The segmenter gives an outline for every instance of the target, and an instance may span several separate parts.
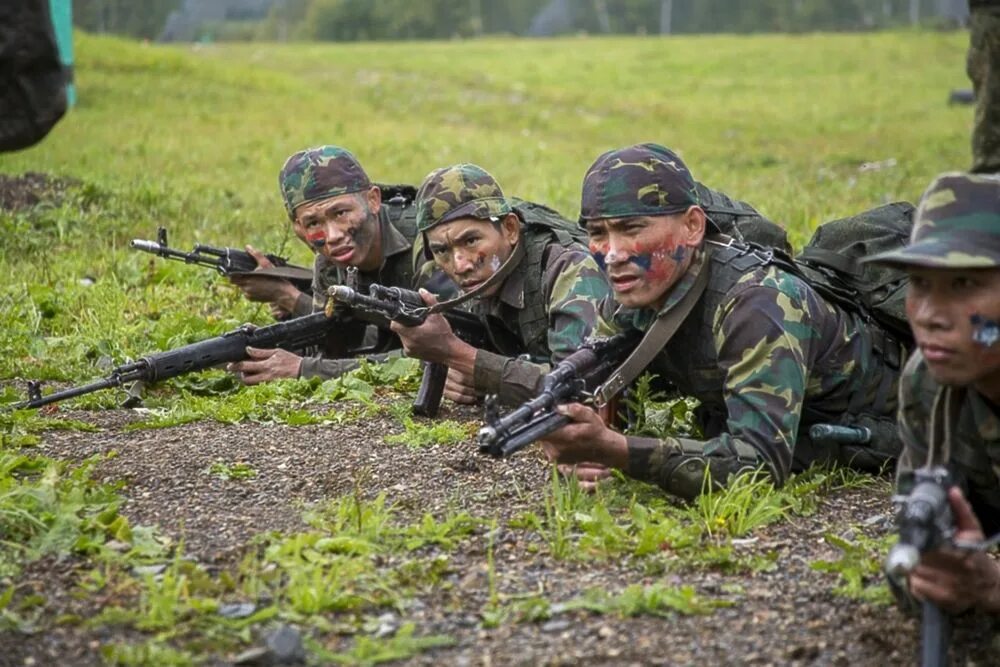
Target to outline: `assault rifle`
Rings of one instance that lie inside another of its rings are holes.
[[[328,333],[331,325],[330,318],[321,312],[258,328],[244,326],[219,336],[170,350],[151,354],[140,359],[114,368],[107,377],[92,383],[42,396],[39,382],[29,382],[28,400],[9,406],[13,409],[35,408],[107,388],[118,387],[137,381],[148,383],[165,380],[191,372],[201,371],[217,365],[247,359],[246,350],[248,346],[267,349],[279,348],[292,351],[320,343]]]
[[[265,349],[277,348],[293,351],[321,343],[337,323],[351,317],[386,328],[390,318],[411,326],[424,321],[411,313],[416,302],[426,311],[419,293],[408,290],[371,285],[373,297],[365,297],[344,286],[339,294],[356,294],[357,308],[342,300],[330,304],[328,310],[258,328],[244,326],[219,336],[171,350],[152,354],[135,361],[116,367],[107,377],[92,383],[42,396],[38,382],[29,383],[29,400],[12,405],[10,409],[36,408],[70,398],[138,381],[151,383],[210,368],[221,364],[245,360],[247,346]],[[447,366],[425,364],[423,380],[413,407],[414,414],[432,417],[437,414],[447,375]],[[490,339],[483,324],[474,315],[459,311],[443,313],[459,336],[471,344],[480,347],[488,347]],[[369,307],[374,301],[376,308]]]
[[[889,551],[885,564],[886,573],[895,582],[899,582],[917,566],[923,553],[951,544],[955,530],[953,517],[948,499],[948,490],[952,485],[946,468],[939,466],[914,470],[914,486],[909,495],[893,498],[900,505],[896,520],[900,539]],[[947,664],[950,635],[950,623],[947,617],[937,605],[925,599],[922,604],[921,651],[923,667],[930,667]]]
[[[639,331],[629,331],[609,338],[589,343],[560,362],[544,377],[538,395],[504,416],[500,416],[494,399],[487,400],[486,409],[486,425],[478,433],[479,452],[498,458],[509,456],[568,423],[569,419],[555,410],[557,405],[590,399],[590,393],[614,371],[634,349],[641,337]]]
[[[290,264],[286,258],[270,254],[264,255],[275,267],[259,269],[256,259],[246,251],[228,247],[218,248],[202,244],[196,244],[191,252],[185,252],[169,247],[166,228],[159,227],[157,233],[157,241],[134,239],[130,244],[132,248],[168,259],[213,268],[223,276],[244,275],[254,275],[290,280],[300,291],[311,293],[312,270]]]
[[[328,289],[328,294],[333,304],[341,304],[349,308],[355,317],[386,328],[391,320],[408,327],[418,326],[424,322],[431,313],[418,292],[401,288],[371,284],[368,296],[346,285],[336,285]],[[449,368],[444,364],[424,362],[423,368],[424,378],[412,408],[414,414],[431,417],[437,414]],[[448,321],[457,336],[475,348],[497,349],[496,338],[501,332],[491,332],[477,316],[465,311],[453,309],[441,313]],[[499,349],[504,349],[512,342],[506,341]]]

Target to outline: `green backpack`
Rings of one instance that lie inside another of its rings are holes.
[[[824,296],[853,312],[859,312],[875,320],[907,348],[912,347],[912,335],[905,315],[906,271],[899,267],[859,262],[865,257],[904,246],[908,243],[913,224],[914,207],[906,202],[895,202],[848,217],[824,223],[817,228],[811,240],[794,259],[801,275]]]

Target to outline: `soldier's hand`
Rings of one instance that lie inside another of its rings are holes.
[[[293,290],[296,298],[299,292],[290,281],[284,279],[271,276],[239,275],[229,276],[230,281],[239,288],[248,299],[256,302],[277,303],[289,297]]]
[[[273,380],[287,378],[298,378],[302,358],[288,351],[279,349],[261,349],[247,346],[246,350],[249,360],[227,364],[227,370],[238,375],[242,382],[247,385],[253,385]]]
[[[1000,563],[987,553],[946,548],[924,554],[920,562],[911,574],[909,581],[911,591],[916,598],[930,600],[948,612],[957,613],[973,608],[989,613],[1000,613]],[[970,505],[965,499],[960,489],[956,488],[949,489],[949,499],[956,525],[955,542],[978,542],[984,539],[982,528]]]
[[[255,249],[252,245],[247,244],[245,247],[246,252],[252,256],[256,260],[258,269],[263,268],[273,268],[274,266],[272,262],[267,258],[265,254]]]
[[[611,470],[606,466],[601,464],[588,462],[584,462],[577,464],[559,464],[557,467],[558,471],[563,477],[568,478],[575,477],[580,488],[588,492],[593,492],[597,487],[600,482],[611,477]]]
[[[405,352],[409,356],[436,363],[442,363],[448,365],[454,345],[461,342],[454,333],[448,321],[440,314],[429,315],[423,323],[415,327],[407,327],[395,322],[391,322],[391,330],[399,336]],[[437,303],[436,297],[425,290],[421,289],[420,293],[427,305],[433,305]]]
[[[595,463],[610,467],[627,468],[628,446],[624,436],[608,428],[596,411],[577,402],[558,406],[556,410],[570,419],[570,423],[548,435],[541,442],[543,450],[550,461],[561,464]]]
[[[480,401],[481,396],[478,395],[473,386],[472,377],[458,371],[450,368],[448,372],[443,394],[444,397],[456,403],[465,404],[474,404]]]

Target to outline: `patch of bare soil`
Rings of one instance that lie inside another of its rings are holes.
[[[57,205],[68,188],[79,183],[72,179],[53,177],[39,172],[27,172],[18,176],[11,176],[0,173],[0,210],[17,211],[30,208],[42,202],[50,203]]]
[[[538,623],[505,622],[495,629],[484,629],[480,614],[489,602],[486,528],[449,553],[449,572],[444,582],[413,602],[395,621],[415,623],[421,634],[445,634],[455,638],[455,646],[424,653],[403,663],[417,665],[867,665],[883,667],[918,664],[918,626],[893,608],[855,602],[833,594],[836,577],[812,569],[812,562],[840,556],[822,536],[862,531],[874,536],[890,529],[890,504],[883,489],[840,490],[823,500],[818,514],[763,528],[742,549],[754,554],[776,553],[778,566],[771,571],[734,574],[706,571],[662,575],[647,573],[640,561],[555,561],[523,532],[501,531],[494,544],[496,584],[501,597],[540,593],[553,602],[566,601],[593,587],[616,592],[631,584],[671,583],[691,585],[704,597],[729,600],[734,605],[705,616],[621,618],[578,611]],[[41,449],[46,455],[74,460],[113,451],[118,454],[98,464],[97,477],[124,481],[125,512],[133,525],[154,524],[175,540],[183,539],[185,553],[212,569],[237,562],[253,535],[272,530],[287,531],[302,529],[301,510],[310,504],[351,492],[360,484],[367,498],[385,492],[409,519],[459,509],[500,524],[528,510],[544,516],[544,493],[551,473],[536,451],[528,450],[511,460],[497,461],[478,455],[472,443],[416,449],[385,443],[385,437],[402,429],[393,419],[379,418],[337,427],[199,423],[161,430],[123,431],[132,416],[126,411],[66,414],[101,426],[98,433],[57,431],[46,434]],[[78,624],[49,622],[40,633],[24,636],[9,632],[0,636],[0,665],[98,665],[101,645],[123,638]],[[26,585],[45,595],[48,620],[65,615],[86,619],[108,601],[74,594],[79,576],[71,562],[44,561],[29,568]],[[957,620],[952,657],[955,665],[997,665],[990,620],[967,616]],[[258,472],[252,480],[223,480],[206,472],[214,461],[246,462]],[[474,420],[474,412],[453,407],[445,417]],[[234,656],[209,656],[207,664],[223,665]]]

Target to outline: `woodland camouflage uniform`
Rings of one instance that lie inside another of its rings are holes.
[[[903,447],[897,471],[897,483],[901,494],[908,494],[913,487],[913,470],[927,465],[946,464],[957,483],[961,485],[988,536],[1000,530],[1000,416],[993,405],[972,387],[942,386],[931,377],[922,353],[917,351],[906,365],[901,382],[899,424]],[[1000,177],[952,173],[942,175],[930,186],[919,207],[910,245],[899,251],[884,254],[872,259],[897,264],[947,269],[1000,267]],[[937,433],[931,433],[930,425],[936,409]]]
[[[422,233],[442,223],[468,217],[497,222],[510,213],[515,213],[521,221],[519,246],[523,247],[524,254],[495,295],[476,299],[470,309],[486,324],[500,352],[495,354],[481,349],[477,352],[473,381],[477,391],[496,395],[505,403],[519,402],[532,397],[548,363],[556,363],[578,349],[590,335],[597,317],[597,305],[610,294],[608,282],[581,241],[583,236],[575,225],[550,208],[515,198],[506,198],[495,178],[476,165],[462,164],[436,170],[425,179],[417,195],[417,226]],[[516,358],[526,354],[530,359]]]
[[[382,242],[383,264],[376,270],[356,273],[357,289],[365,293],[372,283],[416,289],[424,287],[444,298],[454,295],[454,285],[423,256],[415,223],[416,208],[406,198],[387,196],[405,190],[407,186],[379,186],[384,195],[378,218]],[[294,211],[302,205],[349,193],[366,191],[373,185],[355,156],[345,149],[334,146],[321,146],[296,153],[287,160],[279,175],[279,183],[289,217],[294,221]],[[321,354],[303,358],[300,369],[300,377],[332,378],[358,367],[359,359],[345,358],[354,350],[365,348],[368,359],[383,360],[385,352],[401,348],[398,338],[390,332],[347,319],[327,341]],[[348,282],[348,272],[317,252],[313,269],[312,300],[303,294],[293,314],[299,316],[325,309],[328,287]]]
[[[696,414],[707,440],[684,438],[659,439],[629,436],[628,475],[656,483],[674,495],[690,498],[701,492],[706,465],[714,481],[723,485],[731,473],[762,466],[781,485],[792,471],[818,460],[834,460],[875,469],[899,452],[894,426],[898,372],[873,352],[872,338],[861,318],[825,301],[809,284],[776,264],[770,252],[709,234],[684,276],[672,288],[661,311],[626,309],[610,301],[602,314],[618,328],[648,329],[659,315],[670,311],[692,287],[701,271],[710,271],[706,289],[671,340],[647,368],[681,394],[699,399],[701,405]],[[681,159],[670,150],[652,143],[604,153],[587,173],[583,187],[581,220],[673,214],[699,203],[694,180]],[[810,441],[807,427],[818,422],[868,426],[874,431],[878,447],[822,448]]]
[[[1000,0],[970,0],[970,43],[967,60],[967,72],[973,85],[976,100],[975,121],[972,139],[973,161],[972,172],[997,173],[1000,169]]]

